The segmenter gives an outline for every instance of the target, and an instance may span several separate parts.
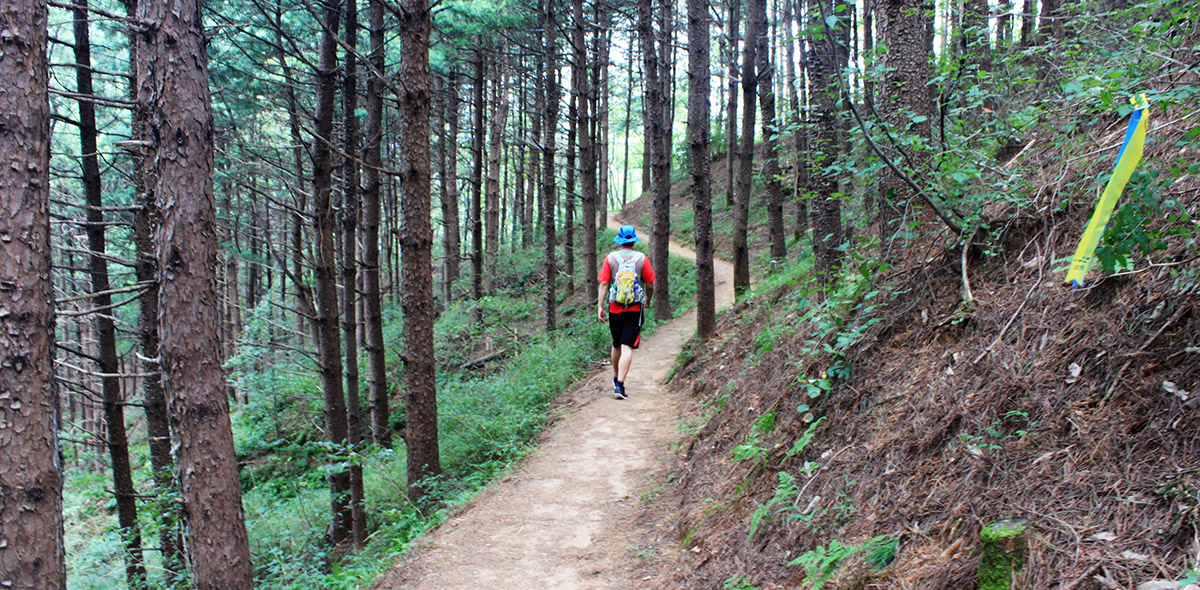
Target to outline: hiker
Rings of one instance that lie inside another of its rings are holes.
[[[649,260],[643,253],[633,250],[633,244],[639,241],[633,225],[622,225],[613,241],[622,247],[605,257],[599,276],[597,316],[602,323],[605,319],[606,302],[609,315],[608,321],[612,338],[612,357],[614,397],[619,400],[627,399],[625,380],[629,370],[634,350],[638,348],[643,317],[643,308],[649,304],[653,295],[655,276]]]

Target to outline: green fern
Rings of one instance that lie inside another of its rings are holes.
[[[768,501],[757,508],[752,515],[750,529],[748,535],[748,540],[753,538],[760,524],[769,517],[773,508],[780,503],[787,501],[797,495],[799,491],[795,478],[782,470],[778,475],[779,480],[773,497]]]

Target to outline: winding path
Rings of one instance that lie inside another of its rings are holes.
[[[425,537],[414,554],[399,563],[374,586],[380,590],[478,590],[496,588],[519,590],[626,590],[640,585],[632,577],[637,509],[641,494],[660,473],[670,452],[669,446],[678,436],[678,399],[661,386],[685,341],[695,333],[695,308],[645,337],[626,379],[630,400],[614,400],[611,394],[611,368],[603,367],[561,398],[564,415],[543,434],[537,448],[513,473],[488,487],[472,504]],[[717,308],[733,303],[732,265],[719,260],[715,262]],[[694,260],[694,252],[672,241],[671,251]],[[610,213],[609,227],[620,225]]]

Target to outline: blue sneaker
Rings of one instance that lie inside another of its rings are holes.
[[[614,398],[619,400],[623,400],[628,398],[624,388],[624,384],[620,382],[614,376],[613,380],[614,390]]]

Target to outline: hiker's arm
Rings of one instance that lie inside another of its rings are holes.
[[[649,282],[645,284],[646,296],[645,307],[649,307],[654,293],[654,282]]]
[[[597,317],[602,323],[605,319],[605,304],[606,296],[609,286],[609,282],[600,282],[598,292]]]

